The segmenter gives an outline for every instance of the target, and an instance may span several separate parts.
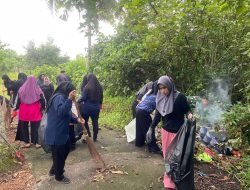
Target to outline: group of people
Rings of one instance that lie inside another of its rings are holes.
[[[169,146],[179,130],[184,124],[185,116],[191,120],[193,117],[189,104],[185,95],[176,90],[173,79],[168,76],[161,76],[157,81],[148,83],[140,89],[137,93],[134,101],[132,105],[132,109],[133,117],[136,118],[136,133],[135,146],[141,147],[147,144],[149,152],[156,153],[160,153],[163,154],[164,160]],[[162,148],[162,153],[161,152],[160,149],[156,143],[155,129],[161,120],[162,122],[161,134]],[[176,187],[174,183],[164,171],[164,177],[163,181],[165,189],[175,189]]]
[[[12,96],[13,110],[19,110],[18,116],[19,118],[17,130],[16,139],[25,142],[25,147],[27,148],[34,144],[37,148],[41,147],[38,143],[38,129],[43,115],[47,113],[47,124],[45,132],[45,144],[51,147],[53,163],[48,175],[55,176],[55,180],[65,183],[71,182],[64,174],[64,169],[65,161],[69,153],[73,141],[70,137],[70,132],[73,124],[85,125],[86,130],[89,137],[93,136],[94,141],[97,141],[99,128],[98,124],[99,114],[102,107],[103,97],[103,89],[95,75],[91,73],[84,76],[80,89],[81,93],[80,99],[76,100],[76,88],[64,71],[57,78],[57,87],[55,90],[49,79],[45,74],[41,74],[37,81],[34,76],[30,76],[20,73],[17,81],[11,81],[9,77],[5,74],[2,78],[9,95]],[[135,146],[142,147],[146,144],[150,153],[161,153],[165,158],[169,146],[179,130],[184,124],[185,116],[191,120],[193,116],[189,105],[186,96],[178,91],[176,89],[173,79],[168,76],[162,76],[156,81],[147,83],[137,94],[132,106],[133,116],[136,120],[136,133]],[[161,136],[162,146],[162,152],[156,142],[155,129],[161,120],[162,122]],[[168,189],[176,189],[175,185],[168,176],[164,173],[164,187]],[[71,112],[73,103],[76,103],[80,109],[80,118]],[[89,117],[91,118],[93,127],[93,135],[88,124]],[[31,140],[30,142],[28,126],[30,122],[31,132]]]
[[[38,80],[32,75],[27,77],[24,73],[19,73],[17,81],[13,81],[6,75],[1,76],[8,94],[11,98],[11,105],[14,112],[18,113],[18,125],[15,140],[24,142],[24,148],[29,148],[33,145],[37,148],[41,147],[38,141],[38,131],[41,121],[46,115],[47,123],[45,130],[45,144],[51,147],[53,163],[48,175],[54,176],[57,181],[65,183],[70,183],[69,179],[63,175],[64,169],[65,161],[76,140],[74,134],[74,124],[85,125],[89,137],[91,137],[91,131],[88,124],[89,116],[92,120],[93,130],[93,140],[97,142],[99,128],[98,124],[99,114],[102,107],[103,95],[103,89],[96,76],[91,73],[84,76],[81,87],[81,94],[80,99],[76,100],[77,95],[75,86],[72,83],[69,77],[63,71],[56,77],[57,87],[55,90],[53,85],[45,74],[39,75]],[[72,104],[75,102],[80,109],[80,117],[76,116],[72,111]],[[73,132],[73,139],[72,136],[72,130]]]

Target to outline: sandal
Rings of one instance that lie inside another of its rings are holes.
[[[40,146],[42,145],[37,144],[35,146],[37,149],[42,147]]]
[[[32,144],[28,143],[24,145],[23,148],[30,148],[32,146],[30,145]]]

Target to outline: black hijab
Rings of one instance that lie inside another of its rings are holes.
[[[70,92],[76,89],[74,85],[71,82],[67,81],[63,81],[65,82],[61,82],[54,92],[52,98],[49,100],[48,105],[46,111],[47,113],[49,109],[52,104],[53,100],[56,96],[60,94],[64,96],[65,98],[65,99],[69,96]]]
[[[2,76],[2,79],[6,88],[12,83],[12,82],[8,75],[7,76],[6,74]]]

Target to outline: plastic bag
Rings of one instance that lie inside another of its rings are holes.
[[[41,121],[40,126],[38,130],[38,143],[42,146],[43,150],[47,153],[50,153],[51,152],[51,148],[50,146],[45,144],[45,131],[47,124],[47,116],[46,112],[43,116],[43,117]]]
[[[127,138],[127,142],[129,143],[134,141],[136,137],[136,119],[134,118],[126,127],[125,125],[125,129]]]
[[[194,179],[193,158],[194,152],[195,136],[196,122],[194,121],[189,121],[188,119],[178,132],[173,140],[169,146],[165,159],[165,165],[166,173],[176,185],[177,189],[180,190],[184,190],[188,187],[189,190],[193,190],[194,188]]]

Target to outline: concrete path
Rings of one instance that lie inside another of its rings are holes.
[[[100,190],[145,190],[149,189],[158,190],[164,189],[160,177],[162,176],[164,168],[162,156],[148,153],[144,148],[139,149],[132,144],[128,144],[122,134],[120,134],[114,131],[102,128],[99,135],[99,141],[95,143],[97,148],[107,165],[115,166],[117,171],[124,173],[122,174],[114,174],[110,173],[106,175],[104,174],[97,175],[97,170],[99,166],[92,160],[88,151],[87,144],[84,144],[78,141],[76,150],[70,153],[65,166],[65,175],[71,179],[71,184],[61,184],[54,180],[54,178],[47,175],[52,163],[51,156],[52,155],[44,153],[42,149],[38,150],[34,148],[29,149],[25,155],[30,166],[33,174],[37,181],[37,190],[82,190]],[[97,178],[97,182],[93,182],[92,180],[94,176]]]

